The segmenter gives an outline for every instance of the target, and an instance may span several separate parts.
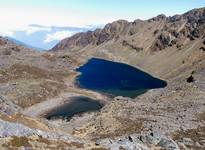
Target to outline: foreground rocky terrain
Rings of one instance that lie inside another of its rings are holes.
[[[108,24],[102,29],[98,29],[92,32],[79,33],[69,38],[63,40],[48,52],[38,52],[15,44],[4,38],[0,37],[0,145],[1,149],[19,149],[23,148],[40,149],[84,149],[103,150],[109,149],[118,150],[129,149],[133,150],[140,149],[194,149],[199,150],[205,148],[205,31],[205,8],[192,10],[182,15],[178,15],[171,17],[160,15],[145,21],[141,20],[136,20],[132,22],[121,20]],[[97,57],[126,63],[141,69],[168,82],[168,86],[162,89],[151,90],[144,94],[134,99],[122,97],[111,98],[96,92],[76,88],[74,84],[74,80],[77,74],[74,69],[84,63],[91,57]],[[98,112],[90,112],[75,116],[69,121],[60,119],[48,120],[42,117],[44,113],[70,100],[74,96],[85,96],[102,101],[106,105]]]

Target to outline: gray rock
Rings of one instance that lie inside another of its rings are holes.
[[[150,144],[157,145],[160,141],[161,139],[159,137],[155,136],[152,136],[150,135],[146,137],[146,141]]]
[[[194,145],[194,142],[189,138],[183,138],[183,143],[186,145]]]
[[[0,137],[18,136],[29,136],[34,134],[35,132],[35,130],[33,130],[23,125],[16,123],[11,123],[6,121],[0,120]]]
[[[150,146],[150,145],[163,148],[163,149],[170,150],[179,150],[179,148],[177,144],[172,140],[162,135],[154,134],[142,136],[141,137],[142,140],[139,140],[139,135],[136,135],[134,134],[127,137],[121,137],[117,139],[110,139],[108,138],[101,140],[96,141],[97,146],[98,145],[101,145],[109,149],[114,150],[119,150],[120,147],[122,147],[127,150],[145,150],[154,149],[148,146]],[[130,140],[131,139],[133,140]]]
[[[1,138],[5,137],[16,136],[20,137],[23,136],[27,136],[36,135],[45,138],[57,140],[59,139],[60,140],[69,141],[67,140],[83,143],[85,143],[86,142],[70,135],[66,135],[53,132],[47,132],[35,129],[32,129],[24,125],[18,123],[14,123],[6,121],[0,119],[0,136]]]
[[[205,140],[200,140],[200,142],[204,147],[205,145]]]
[[[168,150],[180,150],[178,146],[173,140],[166,138],[162,138],[160,142],[159,141],[158,145]]]
[[[127,150],[149,150],[149,148],[145,145],[142,143],[138,141],[137,142],[135,141],[131,142],[129,139],[125,138],[121,138],[116,140],[112,140],[107,138],[108,139],[98,140],[96,143],[99,145],[101,145],[111,150],[119,150],[120,147],[122,147]]]
[[[179,142],[178,143],[178,144],[182,149],[187,150],[189,149],[183,144],[185,143]]]

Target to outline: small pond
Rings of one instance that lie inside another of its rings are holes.
[[[78,97],[74,97],[68,102],[48,112],[44,117],[50,120],[50,119],[61,118],[69,120],[71,118],[75,115],[85,113],[83,112],[88,112],[100,110],[103,106],[98,100],[94,100],[87,97],[80,96]]]

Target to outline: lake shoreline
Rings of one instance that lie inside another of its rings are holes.
[[[69,103],[73,97],[83,96],[98,101],[104,105],[110,101],[111,99],[111,98],[107,96],[97,92],[85,89],[82,89],[75,85],[75,81],[77,76],[78,76],[78,72],[74,71],[74,75],[73,73],[70,77],[69,75],[69,80],[65,79],[65,83],[66,83],[67,87],[66,91],[53,98],[45,100],[45,101],[38,103],[30,107],[26,108],[21,112],[24,114],[33,117],[40,118],[38,117],[43,118],[42,116],[48,112],[58,108],[59,107],[60,107],[66,103]],[[69,82],[66,82],[67,80]]]

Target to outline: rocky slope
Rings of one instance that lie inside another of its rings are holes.
[[[102,29],[98,29],[92,32],[80,33],[65,39],[58,44],[49,52],[38,52],[15,44],[10,41],[0,37],[0,145],[1,149],[8,149],[12,148],[17,149],[23,148],[44,149],[83,149],[102,150],[110,149],[114,150],[123,149],[131,150],[140,149],[198,149],[205,149],[205,115],[205,50],[205,8],[201,8],[192,10],[184,14],[171,17],[160,15],[145,21],[141,20],[136,20],[132,22],[121,20],[108,24]],[[119,97],[112,99],[108,99],[105,95],[82,89],[77,89],[73,84],[76,74],[74,68],[82,64],[92,57],[96,57],[123,62],[134,66],[140,68],[153,75],[165,79],[168,83],[168,87],[161,89],[152,90],[134,99]],[[57,105],[61,105],[67,101],[73,96],[85,96],[102,100],[107,104],[99,112],[85,113],[78,116],[74,116],[69,122],[61,119],[50,120],[40,117],[41,111],[47,111]]]

